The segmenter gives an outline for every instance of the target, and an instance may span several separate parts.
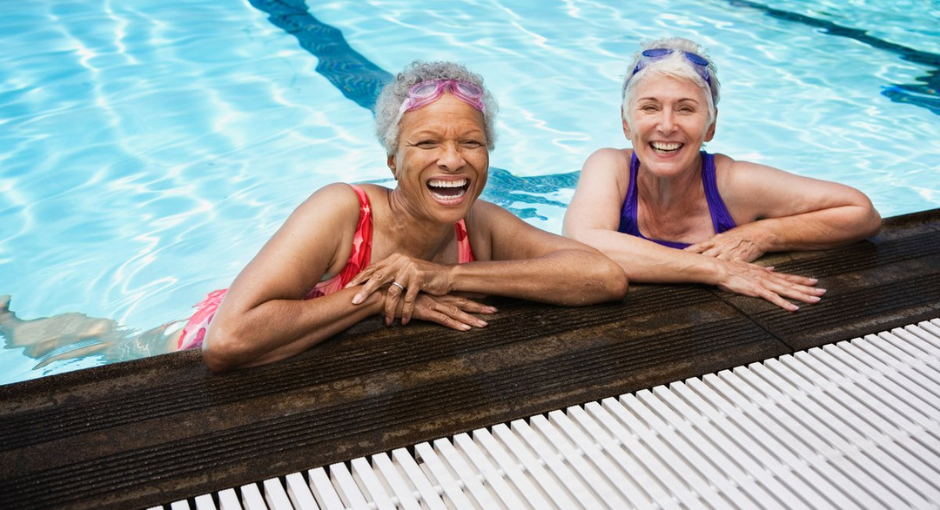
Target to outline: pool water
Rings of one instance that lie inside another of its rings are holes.
[[[309,3],[298,0],[253,0],[246,2],[140,0],[133,2],[43,0],[7,3],[0,26],[0,295],[9,295],[16,320],[0,313],[0,384],[168,351],[164,338],[207,292],[227,285],[299,203],[320,186],[335,181],[388,180],[384,151],[373,136],[371,105],[383,80],[415,58],[458,60],[481,74],[500,104],[499,136],[486,195],[533,224],[557,233],[584,158],[599,147],[628,145],[620,129],[619,94],[626,63],[640,41],[670,35],[692,38],[707,46],[718,66],[722,89],[717,135],[708,150],[854,186],[868,194],[884,217],[940,207],[940,4],[934,1],[767,2],[667,0],[627,4],[615,1],[454,1],[432,9],[401,1]],[[52,321],[18,322],[53,316]]]

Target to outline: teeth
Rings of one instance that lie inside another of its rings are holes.
[[[668,151],[673,151],[678,149],[683,145],[680,143],[672,143],[652,142],[651,144],[653,148],[657,150]]]
[[[461,197],[467,192],[461,189],[456,193],[452,195],[444,195],[437,193],[433,191],[430,192],[432,196],[439,200],[453,200]]]
[[[435,187],[446,188],[457,188],[465,186],[467,183],[467,179],[462,179],[453,181],[438,180],[436,179],[429,181],[429,186]]]

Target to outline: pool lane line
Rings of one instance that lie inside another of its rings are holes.
[[[847,27],[831,22],[796,13],[773,8],[750,0],[729,0],[729,4],[734,7],[746,7],[758,10],[771,17],[780,20],[794,22],[822,29],[825,34],[849,38],[876,48],[896,54],[903,60],[933,68],[927,71],[927,75],[917,77],[918,84],[889,84],[882,89],[881,94],[898,103],[910,104],[928,109],[935,114],[940,115],[940,55],[911,48],[884,40],[871,35],[865,30]]]
[[[318,58],[317,72],[322,75],[346,97],[374,114],[374,106],[382,87],[394,78],[392,74],[384,70],[350,47],[340,30],[321,21],[311,14],[305,0],[248,0],[252,6],[268,14],[270,23],[294,36],[303,48]],[[562,189],[575,189],[580,171],[557,174],[534,176],[516,176],[506,170],[490,166],[488,183],[481,197],[509,210],[522,219],[536,218],[544,221],[548,218],[540,214],[534,205],[544,205],[566,208],[567,203],[549,198],[543,195],[555,193]]]

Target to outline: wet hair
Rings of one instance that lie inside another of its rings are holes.
[[[463,65],[447,61],[425,62],[416,60],[399,72],[392,81],[384,86],[375,104],[375,120],[377,137],[385,148],[388,155],[396,154],[399,140],[399,129],[400,119],[393,125],[402,104],[406,99],[410,88],[414,85],[423,81],[439,79],[452,79],[465,81],[478,85],[484,92],[482,99],[485,109],[483,113],[485,134],[488,150],[494,150],[496,140],[495,119],[499,107],[496,101],[483,85],[483,78],[477,74],[470,71]]]
[[[629,114],[631,102],[635,99],[636,88],[641,81],[653,74],[686,80],[694,83],[705,91],[709,117],[708,126],[712,125],[716,117],[716,108],[720,98],[720,85],[717,74],[717,68],[704,47],[690,40],[677,37],[670,37],[644,43],[641,49],[635,53],[627,70],[627,74],[624,80],[622,104],[623,118],[628,125],[632,125]],[[662,48],[676,50],[671,54],[666,56],[662,59],[650,62],[633,76],[633,71],[642,58],[643,50]],[[696,72],[692,63],[688,61],[683,52],[691,52],[704,58],[709,62],[708,69],[711,86]]]

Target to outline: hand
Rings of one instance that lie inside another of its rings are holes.
[[[800,307],[787,301],[784,297],[808,303],[816,303],[827,290],[815,287],[817,279],[794,275],[774,272],[773,267],[764,267],[738,260],[720,261],[723,275],[716,285],[723,290],[749,296],[762,298],[791,312],[797,311]]]
[[[764,254],[764,250],[760,248],[756,242],[743,236],[739,233],[732,230],[724,233],[718,234],[707,240],[689,246],[684,250],[724,260],[738,260],[746,262],[752,262]]]
[[[397,309],[400,298],[404,303],[401,311],[402,323],[406,325],[413,315],[419,292],[440,296],[447,294],[451,291],[452,284],[449,267],[395,253],[386,259],[371,265],[358,274],[347,284],[346,288],[365,283],[362,289],[353,297],[352,304],[360,304],[372,293],[383,288],[388,288],[385,304],[386,323],[391,323]]]
[[[477,313],[491,314],[497,311],[494,307],[482,304],[464,297],[451,295],[435,296],[419,293],[413,313],[414,318],[430,322],[434,322],[449,328],[465,332],[473,327],[481,328],[487,326],[487,322],[469,313]],[[406,323],[403,317],[402,324]],[[387,318],[386,323],[390,323]]]

